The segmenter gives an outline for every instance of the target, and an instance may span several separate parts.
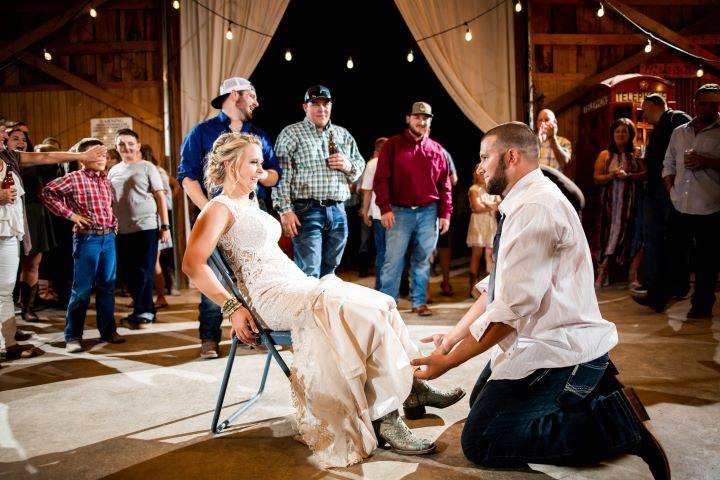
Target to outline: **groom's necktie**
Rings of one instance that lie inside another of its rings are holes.
[[[505,215],[501,214],[499,221],[498,221],[496,233],[493,240],[492,265],[488,286],[488,304],[493,301],[494,297],[496,268],[497,268],[497,260],[499,248],[499,244]]]

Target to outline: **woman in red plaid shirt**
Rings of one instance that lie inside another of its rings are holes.
[[[82,351],[81,343],[85,319],[92,288],[96,290],[97,326],[102,340],[111,343],[121,343],[125,340],[117,334],[114,316],[114,292],[116,273],[116,263],[115,240],[117,221],[112,209],[113,192],[105,174],[106,156],[100,162],[83,164],[81,169],[47,183],[41,193],[42,203],[54,214],[72,221],[75,225],[73,242],[74,276],[71,295],[66,314],[65,338],[67,352],[74,353]],[[78,143],[78,151],[82,152],[95,145],[104,145],[99,139],[87,138]]]

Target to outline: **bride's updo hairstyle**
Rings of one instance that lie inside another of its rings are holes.
[[[227,172],[240,157],[244,148],[252,144],[256,145],[262,149],[262,145],[260,139],[253,134],[231,132],[220,135],[215,141],[211,151],[208,155],[207,160],[204,183],[207,191],[211,192],[221,186],[224,182]]]

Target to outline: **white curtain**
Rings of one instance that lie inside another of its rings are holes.
[[[513,26],[513,3],[506,0],[395,0],[397,6],[405,20],[416,41],[469,20],[496,5],[501,4],[469,24],[473,39],[468,43],[464,38],[466,30],[464,26],[426,40],[419,41],[419,46],[437,76],[452,98],[471,121],[482,131],[486,131],[499,123],[514,120],[516,107]]]
[[[218,112],[211,107],[210,102],[217,95],[221,80],[234,76],[249,77],[262,57],[287,7],[290,0],[183,0],[181,6],[181,99],[183,136],[197,123],[213,116]],[[260,34],[236,25],[232,27],[234,38],[230,42],[224,37],[229,25],[226,21],[201,6],[205,6],[232,20],[237,24],[244,25],[270,36]]]

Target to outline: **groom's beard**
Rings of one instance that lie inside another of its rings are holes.
[[[508,185],[508,178],[506,172],[505,164],[501,158],[499,166],[501,170],[495,174],[491,179],[487,181],[487,192],[492,195],[502,195]]]

